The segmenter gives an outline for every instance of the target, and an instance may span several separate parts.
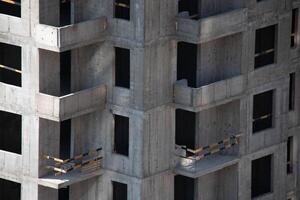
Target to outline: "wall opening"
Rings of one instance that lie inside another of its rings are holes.
[[[272,25],[267,27],[256,30],[255,47],[255,64],[254,68],[256,69],[267,65],[272,64],[275,62],[275,51],[276,31],[276,25]]]
[[[71,0],[60,0],[60,26],[63,26],[71,24]]]
[[[291,30],[292,28],[291,33],[291,40],[290,44],[291,48],[295,48],[297,45],[297,34],[298,30],[297,32],[298,26],[298,10],[300,9],[296,8],[292,10],[292,21]]]
[[[295,73],[291,73],[290,75],[289,86],[289,110],[292,111],[295,109]]]
[[[0,131],[1,129],[0,136],[0,149],[6,151],[14,153],[21,154],[21,145],[22,125],[22,119],[21,115],[16,114],[2,111],[0,111]]]
[[[176,175],[174,178],[174,194],[175,200],[194,200],[194,196],[195,192],[194,193],[195,183],[195,179],[179,175]]]
[[[176,113],[175,130],[175,141],[177,145],[184,145],[191,149],[195,149],[195,144],[196,124],[196,113],[180,109],[176,109]]]
[[[60,94],[61,96],[69,94],[71,91],[71,51],[68,51],[60,53]]]
[[[184,0],[179,0],[178,5],[178,13],[180,14],[184,14],[182,13],[187,12],[186,14],[192,18],[197,18],[198,16],[198,0],[188,0],[190,1]]]
[[[19,183],[14,182],[3,179],[0,179],[0,199],[7,200],[20,200],[21,198],[21,184]]]
[[[13,16],[17,17],[21,17],[21,0],[1,0],[0,3],[0,13]]]
[[[114,153],[115,153],[127,156],[129,155],[129,118],[124,116],[116,115],[114,115],[114,120],[115,124],[114,131]]]
[[[21,87],[22,83],[21,82],[21,78],[22,52],[22,48],[18,46],[2,43],[0,43],[0,82],[13,85],[20,87]]]
[[[113,181],[112,180],[113,192],[113,200],[127,200],[127,184],[117,182]]]
[[[115,0],[114,7],[114,17],[117,18],[128,20],[130,20],[130,0]]]
[[[177,80],[186,79],[187,79],[189,88],[190,87],[197,87],[197,49],[198,49],[196,44],[187,43],[183,42],[178,42],[177,51]]]
[[[60,124],[60,158],[63,159],[67,159],[71,157],[71,119],[63,121]]]
[[[272,128],[273,124],[273,90],[271,90],[266,92],[255,95],[254,94],[253,101],[253,133],[256,133],[263,130],[270,128]]]
[[[65,188],[60,188],[58,191],[58,200],[69,200],[69,186]]]
[[[115,47],[115,86],[127,88],[130,88],[130,50],[128,49],[123,48]]]
[[[287,174],[292,174],[293,172],[293,138],[291,135],[289,138],[288,136],[287,145]]]
[[[251,190],[251,197],[254,198],[270,192],[271,192],[272,182],[272,177],[271,179],[272,173],[272,165],[271,167],[272,161],[272,157],[273,156],[269,155],[252,161]]]

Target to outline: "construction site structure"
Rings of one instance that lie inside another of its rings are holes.
[[[253,200],[295,200],[300,199],[300,84],[300,25],[299,16],[300,0],[0,0],[0,200]]]

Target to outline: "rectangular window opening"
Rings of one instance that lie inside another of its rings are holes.
[[[275,57],[276,51],[275,47],[276,37],[276,25],[272,25],[267,27],[256,30],[255,45],[255,64],[254,69],[257,69],[261,67],[275,63]]]
[[[63,121],[60,124],[60,158],[63,159],[67,159],[71,157],[71,119]]]
[[[292,137],[288,137],[287,146],[287,174],[292,174],[293,172],[293,137],[291,136]]]
[[[186,148],[195,149],[196,126],[196,113],[180,109],[176,109],[176,113],[175,130],[175,141],[177,145],[183,145],[188,147]]]
[[[69,94],[71,91],[71,51],[68,51],[60,53],[60,94],[61,96]]]
[[[21,198],[21,185],[22,184],[18,183],[3,179],[0,179],[0,199],[7,200],[20,200]]]
[[[297,34],[298,30],[297,32],[298,26],[297,27],[298,21],[298,8],[296,8],[292,10],[292,23],[291,27],[292,25],[291,30],[292,28],[291,33],[291,42],[290,44],[291,48],[295,48],[297,45]]]
[[[0,136],[1,134],[0,145],[0,149],[4,151],[13,152],[11,153],[21,154],[21,145],[22,125],[22,116],[17,114],[1,111],[0,112],[0,124],[1,128]]]
[[[113,189],[113,200],[127,200],[127,184],[117,182],[113,181],[112,183]]]
[[[195,184],[195,179],[179,175],[176,175],[174,178],[174,195],[175,199],[173,200],[194,200],[195,190],[194,192]]]
[[[22,48],[18,46],[2,43],[0,43],[0,82],[13,85],[20,87],[21,87],[22,83],[21,78],[22,73],[21,69],[22,61]]]
[[[289,111],[293,111],[295,108],[295,73],[291,73],[290,75],[289,86]]]
[[[130,50],[128,49],[123,48],[115,47],[115,86],[127,88],[129,89],[130,87]]]
[[[122,116],[118,115],[114,115],[115,126],[114,131],[114,153],[115,153],[127,156],[129,155],[129,118],[127,117]]]
[[[17,17],[21,17],[21,0],[0,0],[0,13],[7,15],[9,15]]]
[[[69,186],[65,188],[60,188],[58,191],[58,200],[69,200]]]
[[[273,90],[271,90],[266,92],[255,95],[254,94],[253,101],[253,133],[256,133],[263,130],[270,128],[272,128],[273,124]]]
[[[254,198],[270,192],[271,192],[272,182],[272,155],[270,155],[252,161],[252,165],[251,182],[251,197]]]
[[[60,26],[70,25],[71,23],[71,0],[60,0]]]
[[[114,3],[114,17],[117,18],[128,20],[130,20],[130,0],[115,0]]]
[[[186,79],[187,79],[189,88],[190,87],[194,87],[194,89],[197,85],[196,81],[197,79],[197,49],[198,49],[196,44],[187,43],[183,42],[178,42],[177,51],[177,80]]]
[[[198,0],[188,0],[190,1],[184,0],[179,0],[178,5],[178,11],[179,15],[185,17],[189,17],[193,19],[197,19],[199,18],[198,5]]]

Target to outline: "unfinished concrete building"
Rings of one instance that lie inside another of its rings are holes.
[[[300,200],[300,122],[300,49],[299,16],[300,0],[0,0],[0,200],[251,200]]]

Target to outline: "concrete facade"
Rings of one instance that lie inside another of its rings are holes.
[[[22,184],[20,200],[59,200],[59,189],[69,186],[69,200],[113,200],[113,181],[127,184],[127,200],[175,200],[174,178],[177,174],[195,179],[193,196],[195,200],[269,200],[300,199],[300,151],[298,147],[300,143],[300,31],[296,32],[296,47],[290,48],[292,21],[292,9],[300,8],[300,0],[198,0],[199,15],[196,20],[178,15],[178,0],[130,0],[130,21],[114,17],[114,0],[71,0],[71,24],[60,27],[59,0],[21,0],[21,18],[0,13],[0,42],[22,47],[21,87],[0,82],[0,110],[22,115],[21,154],[0,150],[0,178]],[[240,143],[230,150],[213,155],[191,164],[187,167],[180,164],[187,160],[177,157],[175,148],[176,108],[195,113],[195,143],[198,148],[218,142],[234,134],[241,134]],[[87,173],[79,170],[69,175],[53,176],[54,173],[46,168],[47,164],[44,155],[60,157],[61,122],[71,119],[71,157],[102,146],[101,168]],[[275,63],[254,69],[255,45],[255,30],[276,24]],[[189,87],[186,80],[177,80],[177,50],[178,42],[185,42],[197,45],[196,87]],[[258,197],[251,198],[251,161],[272,154],[272,166],[271,191]],[[257,94],[273,89],[273,127],[253,134],[253,97]],[[115,47],[130,49],[130,88],[115,86]],[[114,114],[129,117],[129,142],[128,157],[114,152]],[[66,51],[71,51],[71,76],[70,91],[66,94],[61,95],[62,86],[60,80],[62,67],[60,57]],[[290,73],[295,73],[295,108],[289,111],[289,93]],[[287,174],[287,139],[293,135],[292,173]],[[295,21],[300,28],[300,18]]]

